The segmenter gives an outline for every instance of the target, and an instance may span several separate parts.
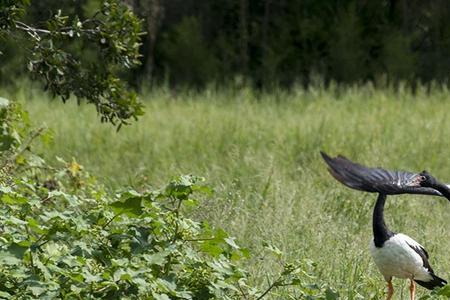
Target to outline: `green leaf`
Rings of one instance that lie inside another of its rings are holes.
[[[450,285],[445,285],[445,286],[438,290],[437,295],[445,296],[450,298]]]
[[[208,254],[214,257],[216,257],[220,256],[223,252],[222,246],[221,248],[216,241],[212,240],[213,241],[206,241],[202,243],[200,247],[203,252]]]
[[[247,259],[251,257],[250,250],[246,248],[241,248],[240,250],[241,254],[244,258],[248,258]]]
[[[239,249],[240,247],[236,244],[234,240],[236,239],[233,237],[229,237],[231,238],[225,238],[224,241],[233,248],[235,249]]]
[[[17,258],[22,259],[24,255],[24,254],[29,248],[29,242],[27,243],[23,243],[26,245],[23,245],[16,243],[11,244],[8,248],[8,252],[12,254]]]
[[[130,217],[136,217],[140,216],[143,212],[142,205],[142,198],[140,197],[130,197],[125,200],[121,200],[114,202],[109,205],[112,209],[117,215],[122,214],[124,214]]]
[[[0,192],[3,193],[13,193],[13,189],[10,186],[0,185]]]
[[[12,297],[12,295],[6,292],[2,291],[0,291],[0,299],[11,299]]]
[[[27,290],[31,291],[31,292],[34,296],[38,297],[47,291],[47,289],[45,285],[40,282],[36,280],[30,280],[25,282],[26,286],[27,284]]]
[[[11,255],[11,253],[5,251],[1,251],[3,252],[0,252],[0,265],[19,265],[21,264],[21,260],[16,257],[15,255]]]
[[[146,254],[144,254],[143,257],[149,264],[154,265],[164,266],[168,253],[164,253],[160,252],[159,253],[151,254],[152,255]]]
[[[7,194],[6,193],[1,196],[1,201],[4,203],[12,205],[21,204],[27,203],[28,202],[27,198],[17,195],[11,194],[13,193]]]
[[[9,224],[22,225],[26,225],[27,223],[26,221],[19,219],[13,216],[11,216],[10,218],[9,216],[8,222]]]
[[[214,194],[214,190],[208,186],[204,185],[194,185],[192,188],[193,191],[198,192],[205,194],[209,196],[212,196]]]
[[[155,300],[170,300],[169,296],[165,295],[167,294],[162,294],[154,293],[152,294]]]
[[[198,207],[198,200],[194,199],[187,199],[184,203],[185,207],[194,208]]]
[[[229,236],[227,232],[221,228],[217,228],[214,232],[214,237],[216,241],[222,241]]]

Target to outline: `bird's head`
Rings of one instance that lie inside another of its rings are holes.
[[[424,170],[420,174],[420,186],[425,187],[432,187],[437,185],[438,183],[438,182],[431,174]]]

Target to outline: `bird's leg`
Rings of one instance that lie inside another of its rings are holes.
[[[415,291],[416,285],[414,281],[414,280],[411,279],[410,290],[410,300],[415,300]]]
[[[390,300],[392,298],[394,291],[392,283],[392,280],[391,279],[387,282],[388,286],[388,291],[386,300]]]

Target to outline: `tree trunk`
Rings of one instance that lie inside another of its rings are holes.
[[[240,0],[239,20],[240,26],[240,63],[242,72],[246,77],[248,74],[248,0]]]
[[[262,53],[262,61],[263,71],[262,78],[263,84],[267,84],[267,74],[268,70],[267,62],[268,40],[268,34],[270,18],[270,10],[271,0],[265,0],[264,5],[264,13],[262,25],[261,49]]]
[[[145,80],[150,84],[153,76],[154,68],[154,52],[157,38],[159,31],[160,26],[164,15],[163,2],[164,0],[145,0],[141,2],[143,4],[146,15],[145,22],[147,34],[147,54],[146,52],[147,59],[145,63],[144,69],[145,75]]]
[[[143,19],[143,29],[146,33],[143,43],[144,68],[143,69],[144,76],[143,77],[143,81],[149,84],[151,83],[154,70],[154,52],[157,38],[159,31],[160,25],[164,16],[164,7],[163,0],[123,0],[133,11],[138,16]]]
[[[409,33],[409,5],[408,1],[404,0],[402,0],[402,26],[405,33]]]

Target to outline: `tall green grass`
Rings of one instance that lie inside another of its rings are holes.
[[[90,172],[112,187],[131,185],[138,187],[148,184],[158,186],[176,174],[189,173],[204,176],[216,191],[214,197],[204,200],[196,215],[225,228],[256,254],[248,264],[258,283],[265,286],[266,275],[270,276],[279,264],[263,255],[262,240],[269,241],[287,253],[289,259],[310,259],[317,263],[317,276],[339,290],[344,299],[382,299],[385,283],[370,258],[368,247],[371,237],[371,212],[376,196],[351,190],[337,183],[327,172],[319,153],[321,149],[332,155],[341,154],[370,166],[419,171],[426,169],[442,180],[450,182],[450,92],[443,88],[428,91],[420,86],[414,95],[406,89],[378,89],[366,86],[343,89],[338,88],[282,91],[264,95],[247,89],[239,91],[172,92],[167,90],[156,90],[142,96],[146,106],[146,115],[137,122],[116,132],[112,126],[100,123],[93,108],[86,105],[77,106],[72,102],[64,105],[34,90],[21,89],[6,96],[22,102],[37,126],[44,123],[53,131],[53,143],[48,147],[36,145],[50,161],[58,155],[70,160],[73,156]],[[386,209],[387,222],[392,230],[410,235],[429,249],[432,264],[438,275],[450,280],[450,263],[448,251],[450,247],[450,205],[446,200],[422,196],[389,197]],[[408,292],[406,281],[398,280],[393,283],[397,288],[396,299],[405,299]],[[420,288],[419,295],[428,293]],[[284,294],[274,294],[274,300]]]

